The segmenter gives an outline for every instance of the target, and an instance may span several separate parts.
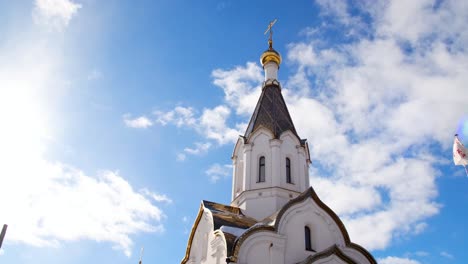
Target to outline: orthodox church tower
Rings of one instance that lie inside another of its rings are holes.
[[[181,263],[196,264],[202,263],[211,264],[231,263],[246,264],[296,264],[320,263],[341,264],[345,263],[376,264],[375,260],[367,250],[351,241],[343,224],[336,214],[320,200],[309,183],[309,166],[311,162],[307,141],[298,136],[281,92],[281,86],[278,80],[278,72],[282,57],[273,47],[271,27],[276,20],[267,27],[270,32],[269,47],[261,56],[260,61],[265,72],[265,80],[262,86],[262,92],[244,135],[240,136],[234,148],[232,159],[233,163],[232,201],[230,206],[202,200],[197,217],[191,231],[185,255]]]
[[[296,197],[310,186],[308,172],[310,161],[309,153],[306,141],[298,136],[281,92],[281,86],[278,80],[278,70],[281,63],[281,56],[273,47],[272,39],[269,39],[269,49],[262,54],[260,60],[265,72],[265,80],[263,84],[261,94],[244,136],[237,141],[232,158],[234,170],[233,174],[232,201],[231,205],[241,208],[245,214],[258,220],[262,219],[281,209],[289,200]]]

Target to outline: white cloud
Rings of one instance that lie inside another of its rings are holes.
[[[126,126],[134,128],[145,128],[149,127],[153,125],[153,122],[145,116],[142,116],[135,118],[132,119],[130,115],[129,114],[125,114],[123,117],[124,122]]]
[[[196,125],[197,120],[195,117],[195,110],[190,107],[185,107],[177,106],[173,110],[166,112],[161,111],[157,111],[154,113],[156,116],[156,122],[162,125],[166,125],[170,123],[174,124],[178,127],[192,127]]]
[[[77,12],[82,6],[69,0],[35,0],[35,6],[33,12],[33,17],[36,24],[43,25],[55,30],[62,30],[67,27],[71,19],[75,16]]]
[[[440,252],[440,254],[441,256],[446,258],[449,259],[454,259],[454,256],[451,254],[445,251],[444,251]]]
[[[336,1],[326,0],[318,0],[317,2],[321,7],[322,14],[326,15],[330,15],[339,18],[341,23],[346,24],[346,25],[350,23],[350,21],[356,18],[352,16],[348,13],[348,9],[347,2],[343,0]]]
[[[4,254],[4,250],[2,249],[0,249],[0,256]]]
[[[389,257],[378,259],[378,263],[383,264],[421,264],[418,261],[406,258],[402,258],[389,256]]]
[[[167,195],[163,194],[159,194],[152,192],[145,188],[145,189],[142,190],[143,194],[151,198],[155,201],[158,202],[162,202],[170,204],[173,202]]]
[[[221,165],[217,163],[209,167],[205,172],[210,178],[210,181],[214,183],[223,178],[225,178],[229,177],[232,173],[232,166],[231,164],[227,164]]]
[[[206,138],[214,140],[220,144],[232,143],[236,141],[240,135],[239,130],[228,127],[227,123],[227,119],[230,114],[230,109],[225,106],[218,106],[212,109],[205,109],[200,119],[200,123],[201,125],[199,129],[200,134],[204,135]]]
[[[419,234],[426,230],[428,226],[428,224],[424,222],[420,222],[422,223],[415,224],[414,227],[414,234]]]
[[[198,155],[206,153],[210,148],[211,147],[211,143],[207,142],[205,143],[195,142],[195,148],[184,148],[184,152],[188,154],[194,155]]]
[[[184,216],[182,219],[183,222],[186,223],[187,223],[189,219],[188,218],[187,216]]]
[[[466,114],[466,103],[468,97],[464,83],[468,82],[468,54],[457,47],[468,44],[468,39],[451,28],[451,24],[467,18],[467,12],[461,6],[458,11],[453,3],[444,3],[430,14],[426,14],[426,2],[410,3],[393,1],[387,6],[375,5],[364,11],[384,17],[386,21],[376,19],[370,29],[378,33],[373,39],[364,38],[339,46],[324,47],[313,42],[290,43],[287,58],[297,66],[297,73],[291,77],[293,85],[299,85],[297,74],[305,80],[305,86],[313,85],[313,93],[307,97],[297,89],[283,90],[293,119],[301,136],[308,138],[315,169],[310,181],[322,199],[340,214],[348,229],[352,240],[370,249],[382,249],[388,247],[395,237],[423,232],[428,225],[423,220],[438,213],[440,206],[435,201],[437,194],[435,180],[439,173],[434,166],[447,162],[450,157],[442,157],[433,147],[446,149],[450,147],[453,131],[459,119]],[[394,8],[405,9],[405,4],[420,6],[411,10],[411,22],[415,16],[430,25],[439,23],[434,32],[430,27],[408,24],[404,17],[390,15]],[[394,27],[409,30],[400,34]],[[403,45],[405,41],[412,43],[410,49]],[[455,13],[454,18],[447,17],[445,13]],[[359,197],[355,199],[344,199],[340,197]],[[325,57],[325,53],[334,55]],[[375,227],[369,231],[368,226]],[[430,35],[430,39],[423,37]]]
[[[178,162],[179,161],[185,161],[185,160],[187,157],[187,155],[196,155],[194,156],[202,155],[208,152],[208,151],[212,146],[213,145],[209,142],[202,143],[200,142],[195,142],[194,145],[196,146],[192,147],[187,147],[183,149],[183,153],[178,153],[176,158]]]
[[[164,217],[164,213],[141,194],[135,191],[127,181],[115,172],[107,171],[102,172],[98,177],[92,177],[79,170],[63,164],[49,162],[39,157],[35,159],[30,157],[26,160],[7,160],[13,163],[1,167],[2,175],[10,176],[0,178],[0,203],[2,210],[0,217],[9,224],[8,235],[8,240],[32,245],[40,247],[49,246],[57,246],[63,241],[75,241],[85,239],[100,241],[107,241],[113,243],[115,248],[124,251],[126,255],[130,256],[133,243],[130,236],[137,233],[146,232],[161,232],[165,229],[161,223]],[[19,162],[23,162],[29,165],[20,167],[15,165]]]
[[[340,215],[347,215],[364,211],[369,211],[378,206],[382,203],[380,195],[378,191],[371,187],[359,185],[355,186],[349,185],[342,181],[336,181],[336,182],[320,177],[312,177],[311,180],[312,184],[316,190],[320,190],[320,194],[326,197],[334,197],[333,210]],[[353,197],[354,202],[350,205],[349,197]]]
[[[223,89],[225,95],[224,98],[229,107],[235,109],[237,114],[249,116],[253,111],[261,91],[261,85],[263,78],[262,68],[255,63],[251,62],[247,62],[245,66],[238,66],[233,69],[228,70],[216,69],[212,71],[213,82],[215,85]]]
[[[8,241],[42,247],[57,246],[66,241],[90,240],[108,242],[116,249],[121,250],[128,256],[132,252],[132,235],[144,232],[163,232],[164,212],[142,194],[138,192],[120,175],[116,172],[105,170],[93,177],[72,165],[46,158],[45,154],[49,147],[49,142],[55,140],[56,126],[60,126],[55,115],[55,102],[61,99],[60,95],[67,89],[59,72],[64,63],[61,56],[61,50],[52,43],[45,44],[34,38],[15,43],[16,38],[10,36],[11,42],[18,45],[0,47],[0,101],[0,161],[0,209],[0,219],[9,225],[7,237]]]
[[[179,161],[185,161],[186,157],[187,156],[183,153],[178,153],[176,158],[178,162]]]
[[[212,71],[213,83],[223,89],[225,96],[226,105],[219,105],[212,108],[204,108],[199,115],[197,110],[191,107],[177,106],[173,109],[168,111],[163,111],[159,110],[154,112],[155,117],[155,123],[165,126],[171,124],[179,128],[192,129],[196,131],[202,137],[219,145],[236,142],[240,134],[244,132],[248,123],[237,123],[231,127],[229,123],[229,118],[233,116],[232,111],[233,110],[244,118],[252,113],[261,91],[262,69],[256,64],[252,62],[248,62],[245,66],[239,66],[229,70],[216,69]],[[184,148],[184,153],[177,153],[177,161],[184,161],[186,158],[186,154],[198,155],[206,152],[214,145],[210,142],[201,143],[195,142],[195,148],[188,147]],[[139,120],[123,119],[127,123],[141,121],[147,124],[146,120]]]
[[[194,129],[197,133],[207,139],[212,140],[221,145],[234,142],[236,141],[240,133],[238,129],[240,127],[231,128],[227,125],[227,120],[231,114],[231,110],[226,106],[221,105],[210,109],[208,108],[204,109],[201,115],[197,117],[193,108],[187,107],[182,107],[178,106],[172,110],[166,112],[160,111],[155,111],[156,118],[156,122],[162,125],[173,124],[179,127],[190,129]],[[205,152],[212,144],[207,142],[202,144],[196,143],[196,148],[185,148],[184,151],[189,154],[197,154]]]
[[[348,6],[348,1],[344,0],[317,0],[316,2],[321,8],[320,16],[327,16],[332,18],[328,19],[325,26],[329,26],[328,23],[331,24],[338,22],[342,28],[342,29],[348,36],[352,36],[360,34],[364,31],[366,27],[370,27],[362,21],[361,17],[351,15],[350,8],[357,7],[361,5],[365,5],[366,1],[358,2],[360,1],[353,2],[351,6]],[[354,12],[360,9],[354,8]]]

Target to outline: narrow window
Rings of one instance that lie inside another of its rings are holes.
[[[261,158],[260,156],[259,163],[259,171],[258,182],[265,182],[265,158],[263,155]]]
[[[311,235],[310,228],[307,226],[304,227],[305,239],[305,249],[308,251],[313,251],[311,241]]]
[[[291,163],[289,158],[286,158],[286,182],[288,183],[292,183],[291,178],[291,166],[290,162]]]

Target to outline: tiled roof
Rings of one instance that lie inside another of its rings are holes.
[[[297,133],[289,113],[285,102],[281,92],[281,88],[276,84],[270,84],[272,85],[264,86],[260,97],[245,133],[244,137],[248,138],[257,128],[262,127],[269,129],[274,135],[277,138],[285,131],[289,130],[296,135],[299,140],[300,138]]]
[[[214,230],[220,229],[222,225],[223,226],[228,226],[237,228],[246,229],[257,223],[255,219],[244,215],[239,208],[225,205],[213,202],[207,201],[203,201],[203,206],[211,211],[213,216],[214,224]]]
[[[258,222],[258,221],[250,217],[244,215],[239,208],[208,201],[203,201],[203,206],[207,209],[209,209],[213,216],[214,230],[221,230],[224,234],[227,244],[227,252],[229,257],[232,253],[232,251],[235,241],[240,236],[239,231],[246,230],[259,223],[263,225],[262,221]],[[228,232],[231,230],[236,230],[236,232]],[[227,227],[229,228],[222,228]]]

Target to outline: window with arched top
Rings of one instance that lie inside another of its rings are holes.
[[[263,156],[262,155],[259,159],[259,169],[258,178],[258,182],[265,182],[265,157]]]
[[[289,158],[286,158],[286,182],[288,183],[292,183],[291,174],[291,162]]]
[[[307,226],[304,227],[305,244],[305,250],[309,251],[313,251],[312,247],[311,238],[311,232],[309,227]]]

